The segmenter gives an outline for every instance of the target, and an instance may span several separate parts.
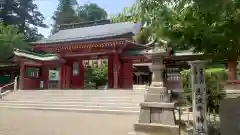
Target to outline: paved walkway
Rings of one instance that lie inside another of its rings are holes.
[[[26,110],[4,109],[0,109],[0,135],[134,135],[132,131],[133,131],[133,125],[138,119],[138,115],[125,115],[103,114],[79,113],[71,112],[44,111],[44,112],[37,110]]]

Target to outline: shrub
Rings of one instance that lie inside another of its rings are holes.
[[[97,67],[87,68],[85,71],[85,85],[88,89],[89,88],[93,87],[93,83],[96,90],[99,86],[105,85],[107,82],[107,67],[103,66],[99,67]]]
[[[206,87],[207,91],[207,95],[208,101],[207,99],[208,104],[207,105],[210,112],[212,112],[214,111],[218,113],[219,111],[219,101],[224,98],[226,94],[225,95],[224,86],[227,79],[227,73],[225,69],[221,68],[212,68],[210,69],[206,69],[204,74],[205,74]],[[182,89],[181,93],[181,97],[180,104],[183,105],[191,104],[192,102],[191,82],[191,79],[190,74],[191,70],[184,70],[180,73],[181,75],[181,89]]]
[[[105,66],[101,66],[101,67],[94,68],[92,73],[93,77],[93,81],[95,84],[97,89],[99,86],[105,85],[107,82],[107,75],[108,71],[106,67]]]

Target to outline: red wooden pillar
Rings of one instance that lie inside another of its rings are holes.
[[[126,88],[131,89],[133,89],[133,64],[132,60],[128,60],[127,64],[128,62],[126,69],[127,67],[127,73],[125,74],[128,74],[127,79],[128,77],[127,81],[128,79],[127,84],[129,85],[126,85]]]
[[[24,89],[24,75],[25,65],[23,61],[20,61],[20,80],[19,78],[20,82],[20,87],[19,85],[20,90]]]
[[[119,71],[119,57],[117,53],[115,54],[114,55],[113,62],[114,66],[113,69],[114,67],[114,80],[113,78],[114,82],[114,84],[113,86],[116,90],[118,87],[118,79],[119,75],[118,77]]]
[[[73,64],[68,64],[67,67],[67,87],[68,89],[71,88],[71,83],[73,71]]]
[[[79,80],[80,78],[79,82],[80,80],[79,85],[82,90],[84,87],[84,71],[85,73],[84,68],[83,60],[80,60],[79,65],[79,77],[80,75]]]
[[[118,84],[119,86],[117,87],[122,88],[123,88],[123,80],[124,68],[124,64],[122,60],[120,60],[119,63],[120,68],[119,72],[119,76],[118,80],[119,80]]]
[[[71,76],[72,72],[72,66],[69,65],[65,63],[66,64],[62,64],[60,70],[60,88],[63,89],[67,89],[71,87],[71,81],[72,77],[71,79],[72,75]]]
[[[122,73],[121,71],[122,79],[122,88],[131,89],[133,88],[133,79],[132,64],[132,60],[124,60],[122,63],[122,71],[121,69]]]
[[[75,61],[71,63],[72,67],[71,65],[71,73],[72,71],[71,75],[71,79],[70,77],[71,81],[71,88],[77,89],[82,88],[80,89],[84,88],[84,69],[83,60],[77,60],[79,61]],[[77,72],[79,73],[76,73],[76,71],[73,72],[73,68],[75,64],[76,65],[77,63],[78,67],[78,71]]]
[[[62,69],[63,71],[62,67],[63,69],[62,65],[64,64],[61,64],[59,70],[59,88],[62,89],[63,87],[63,83],[62,85],[63,81],[63,73]]]
[[[14,71],[11,71],[10,74],[10,81],[13,82],[15,78],[14,77]]]
[[[60,77],[59,75],[60,81],[59,80],[60,83],[60,89],[64,89],[65,87],[65,64],[61,64],[60,71]]]
[[[228,80],[237,80],[237,73],[236,69],[237,63],[236,61],[228,61],[227,67],[228,69]]]
[[[113,74],[113,57],[114,56],[110,55],[108,57],[108,88],[113,88],[113,79],[114,81]]]
[[[49,71],[47,66],[42,66],[41,71],[41,76],[40,80],[43,81],[43,87],[44,89],[48,89],[48,85],[49,75]]]

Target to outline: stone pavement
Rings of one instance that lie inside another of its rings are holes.
[[[0,108],[0,135],[134,135],[133,130],[133,125],[138,119],[138,115],[126,115],[104,114],[98,114],[70,112],[50,111],[28,110],[14,109]]]

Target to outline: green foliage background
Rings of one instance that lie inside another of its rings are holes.
[[[4,60],[12,56],[13,54],[13,48],[24,49],[26,49],[28,47],[26,41],[25,43],[25,38],[24,34],[20,33],[18,27],[13,25],[5,25],[2,23],[0,23],[0,56],[0,60]]]
[[[59,0],[59,4],[57,9],[54,13],[53,17],[52,18],[54,21],[53,27],[51,31],[52,35],[53,34],[59,31],[60,24],[61,25],[66,24],[70,24],[83,22],[92,21],[98,20],[107,19],[107,12],[102,8],[97,5],[98,4],[92,3],[88,3],[81,6],[79,6],[76,0]]]
[[[42,38],[43,38],[43,35],[38,32],[37,27],[47,28],[48,27],[44,22],[44,18],[41,12],[38,11],[38,7],[35,3],[34,0],[3,0],[5,1],[0,11],[1,21],[6,25],[11,25],[18,26],[18,28],[19,32],[24,34],[26,38],[24,39],[27,40],[29,42],[33,42]]]
[[[218,112],[219,110],[219,101],[224,98],[226,94],[225,95],[224,86],[227,79],[227,73],[226,69],[222,68],[211,68],[205,70],[205,78],[207,91],[208,105],[207,105],[210,112],[214,112],[212,111]],[[181,86],[182,90],[181,97],[181,101],[180,101],[182,105],[191,105],[192,103],[192,99],[191,82],[191,78],[190,76],[191,70],[184,70],[180,73],[181,75]]]
[[[84,87],[87,88],[91,88],[89,89],[93,88],[98,89],[99,86],[102,86],[106,84],[107,82],[107,71],[108,71],[106,66],[104,65],[103,65],[99,67],[95,67],[87,68],[85,70],[85,82]]]

